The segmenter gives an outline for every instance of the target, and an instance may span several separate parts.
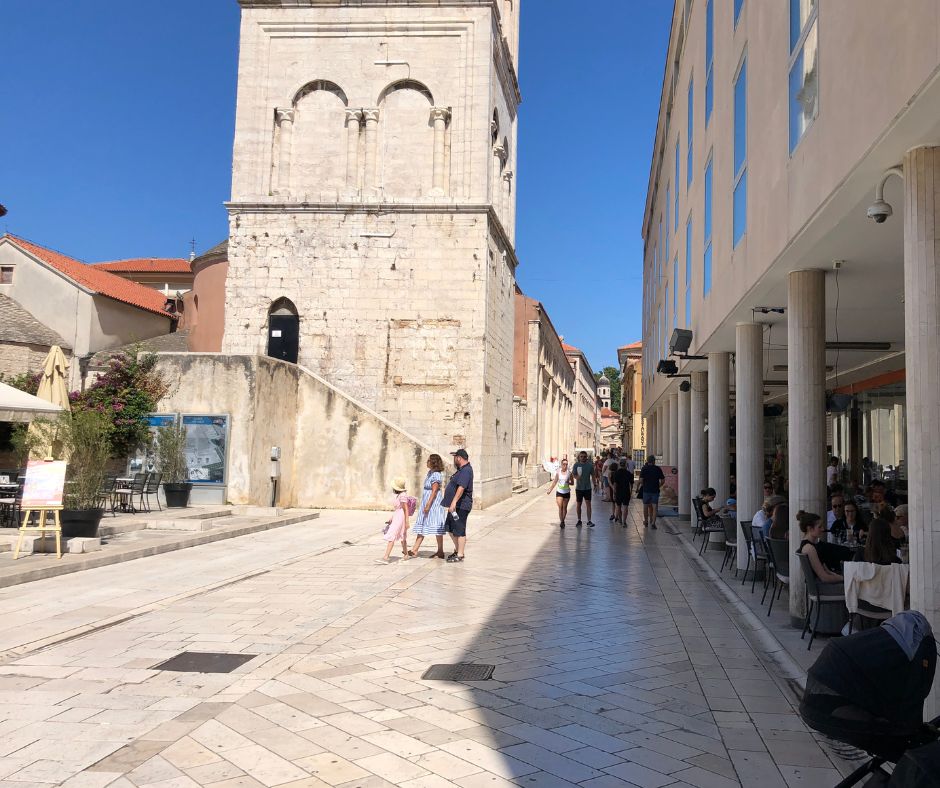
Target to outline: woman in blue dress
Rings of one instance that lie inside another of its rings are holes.
[[[444,466],[441,456],[437,454],[431,454],[427,462],[428,472],[424,482],[422,499],[417,511],[417,516],[412,532],[416,538],[410,555],[417,556],[421,545],[425,536],[435,536],[437,540],[437,552],[429,557],[444,558],[443,537],[445,529],[446,508],[440,505],[442,499],[443,475]]]

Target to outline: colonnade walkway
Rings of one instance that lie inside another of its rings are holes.
[[[467,560],[461,565],[423,557],[380,566],[382,513],[331,512],[311,523],[187,550],[189,573],[179,573],[180,554],[169,554],[0,591],[0,615],[28,607],[36,618],[57,613],[62,602],[96,587],[100,592],[82,611],[83,629],[47,637],[44,648],[9,650],[0,664],[0,786],[65,786],[69,788],[315,786],[533,786],[609,788],[832,786],[840,778],[829,753],[801,723],[784,690],[738,628],[723,601],[670,526],[644,532],[634,500],[627,528],[609,524],[607,504],[597,506],[596,528],[557,528],[554,500],[541,489],[471,518]],[[184,651],[256,655],[227,674],[155,670],[156,665]],[[494,679],[464,683],[421,680],[432,663],[494,664]],[[104,597],[123,599],[135,587],[151,589],[143,607],[125,602],[118,620]],[[212,567],[240,549],[246,571],[220,578]],[[173,586],[154,602],[163,578]],[[199,586],[199,566],[213,584]]]

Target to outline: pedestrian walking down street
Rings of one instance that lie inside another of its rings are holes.
[[[619,466],[612,474],[612,478],[614,493],[614,504],[615,522],[619,522],[626,528],[629,502],[633,489],[633,474],[628,470],[626,460],[621,459]]]
[[[445,528],[451,535],[455,550],[447,559],[447,563],[456,563],[465,561],[465,553],[467,522],[473,503],[473,470],[466,450],[460,449],[452,453],[456,470],[448,482],[441,504],[447,511]]]
[[[576,527],[582,527],[582,501],[586,505],[587,523],[589,527],[596,527],[592,519],[592,492],[596,484],[596,476],[595,465],[588,460],[587,452],[581,451],[578,455],[578,461],[573,468],[573,472],[576,478],[576,496],[577,518]]]
[[[443,537],[445,530],[447,510],[440,505],[443,498],[443,460],[439,454],[431,454],[428,459],[427,464],[428,472],[424,481],[422,499],[417,512],[417,517],[412,531],[416,537],[410,555],[417,556],[425,536],[435,536],[437,543],[437,551],[428,557],[445,559],[443,544]]]
[[[646,463],[640,471],[640,477],[641,491],[644,508],[644,527],[650,527],[657,529],[656,521],[658,517],[658,506],[660,491],[665,482],[665,476],[661,468],[656,465],[656,459],[654,455],[650,455],[647,459]]]
[[[560,528],[564,529],[566,525],[566,520],[567,510],[570,503],[570,486],[573,473],[568,467],[568,463],[567,459],[563,459],[560,467],[553,477],[552,483],[547,493],[549,496],[555,489]]]
[[[407,533],[409,526],[409,512],[411,497],[406,492],[407,486],[404,477],[397,477],[393,482],[392,490],[395,495],[395,504],[393,514],[387,522],[384,531],[384,538],[387,543],[384,558],[376,559],[376,563],[383,564],[389,564],[391,552],[396,541],[401,541],[403,560],[408,560],[410,557],[407,545]]]
[[[594,461],[594,492],[601,493],[601,480],[604,463],[603,459],[599,456],[597,456]]]

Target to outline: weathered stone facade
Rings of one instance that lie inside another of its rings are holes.
[[[240,0],[243,9],[225,310],[224,354],[264,354],[268,350],[271,305],[289,303],[299,318],[299,362],[395,424],[435,447],[467,446],[477,472],[477,498],[485,505],[510,495],[514,269],[514,173],[518,88],[514,70],[519,4],[494,0],[414,0],[389,6],[384,0],[361,0],[289,7],[263,0]]]

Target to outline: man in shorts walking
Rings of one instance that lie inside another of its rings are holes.
[[[658,516],[658,506],[660,491],[665,482],[665,476],[661,468],[657,467],[655,456],[650,455],[639,474],[644,508],[644,527],[650,526],[654,529],[657,529],[656,521]]]
[[[614,507],[615,521],[621,523],[626,529],[629,502],[633,488],[633,476],[627,468],[627,460],[621,459],[618,467],[612,475],[612,480],[614,492]]]
[[[463,448],[452,453],[456,469],[449,481],[440,505],[447,507],[446,529],[451,535],[456,550],[446,560],[450,563],[463,562],[465,557],[466,531],[468,517],[472,508],[473,498],[473,470],[469,462],[468,453]]]
[[[592,520],[592,491],[596,481],[595,477],[596,473],[594,464],[588,460],[587,452],[581,451],[578,455],[578,462],[574,465],[573,470],[576,480],[576,496],[577,518],[576,527],[582,527],[581,509],[582,511],[582,501],[586,504],[587,524],[590,528],[595,526]]]

